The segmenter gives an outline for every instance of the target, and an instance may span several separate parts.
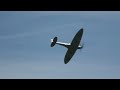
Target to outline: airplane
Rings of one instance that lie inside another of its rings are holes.
[[[83,33],[83,28],[81,28],[76,34],[73,39],[71,43],[69,43],[57,42],[57,39],[59,38],[55,37],[53,38],[55,39],[51,39],[51,47],[52,47],[56,44],[66,47],[68,49],[64,58],[64,63],[67,64],[71,59],[75,53],[77,49],[82,49],[84,45],[85,44],[81,45],[80,43]],[[80,44],[80,45],[79,46],[79,44]]]

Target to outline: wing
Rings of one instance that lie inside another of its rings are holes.
[[[76,34],[73,39],[71,43],[72,46],[74,44],[77,43],[79,44],[81,40],[83,33],[83,28],[81,28]]]
[[[63,46],[68,48],[70,45],[70,43],[66,43],[60,42],[56,42],[56,44]]]
[[[72,50],[68,49],[68,51],[67,51],[64,59],[64,63],[67,64],[73,56],[75,54],[76,50]]]

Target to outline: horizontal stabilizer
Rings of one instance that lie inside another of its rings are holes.
[[[52,47],[56,44],[57,40],[57,37],[53,38],[55,39],[51,39],[51,47]]]

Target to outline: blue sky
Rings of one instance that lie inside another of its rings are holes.
[[[60,79],[116,79],[120,78],[120,39],[120,11],[1,11],[0,14],[0,78],[3,79]],[[68,64],[64,64],[64,57],[66,53],[67,49],[64,47],[56,45],[52,48],[50,46],[50,39],[56,36],[58,37],[58,41],[70,43],[77,31],[83,27],[84,31],[82,39],[82,44],[84,41],[85,46],[82,51],[78,50],[77,51],[71,60]]]

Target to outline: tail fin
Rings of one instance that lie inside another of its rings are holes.
[[[53,38],[55,39],[51,39],[51,47],[52,47],[56,44],[57,40],[57,37]]]

